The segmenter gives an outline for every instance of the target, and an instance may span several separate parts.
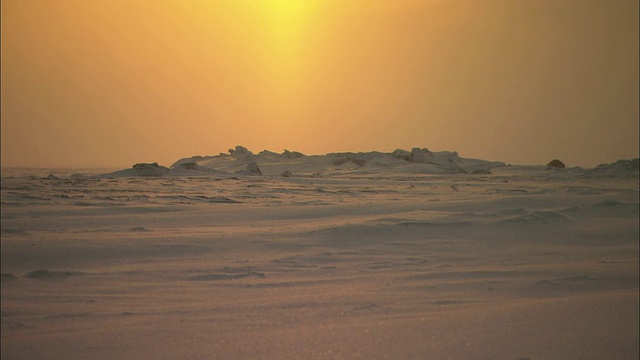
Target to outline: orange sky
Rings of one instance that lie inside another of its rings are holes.
[[[158,162],[165,166],[190,155],[214,155],[240,144],[254,151],[290,149],[313,155],[341,151],[391,151],[397,148],[427,147],[432,150],[456,150],[463,156],[521,164],[543,164],[556,157],[571,166],[590,166],[638,156],[638,0],[198,0],[2,0],[2,166],[106,166],[127,167],[138,162]]]

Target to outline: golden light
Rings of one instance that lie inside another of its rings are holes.
[[[301,0],[272,0],[260,2],[262,12],[264,18],[266,42],[265,47],[265,60],[270,71],[272,99],[281,106],[286,106],[286,102],[292,101],[295,96],[296,88],[299,84],[301,73],[304,69],[304,54],[307,38],[307,31],[310,18],[317,9],[317,2]]]

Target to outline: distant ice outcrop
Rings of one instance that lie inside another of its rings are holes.
[[[161,176],[167,174],[169,171],[169,169],[163,166],[158,165],[158,162],[147,164],[149,163],[140,163],[133,165],[133,169],[137,176]]]
[[[229,154],[230,154],[240,160],[246,160],[251,158],[255,155],[254,154],[246,148],[238,145],[234,148],[236,149],[229,149]]]
[[[397,149],[393,151],[391,155],[395,158],[404,160],[408,162],[420,164],[428,163],[439,164],[433,152],[425,148],[414,147],[411,151],[401,149]]]
[[[554,168],[565,169],[565,164],[559,160],[557,159],[553,159],[553,160],[549,162],[546,166],[549,167]]]
[[[276,158],[280,158],[281,156],[282,155],[275,152],[267,150],[263,150],[258,154],[259,156]]]
[[[178,167],[183,169],[186,170],[199,170],[197,169],[201,167],[196,163],[198,162],[188,162],[180,164],[179,165]]]
[[[421,148],[413,148],[410,155],[410,161],[414,163],[423,163],[434,162],[434,156],[432,152],[425,148],[419,149]]]
[[[352,152],[332,153],[324,155],[305,155],[301,152],[285,150],[281,153],[264,150],[257,154],[242,146],[236,146],[227,153],[211,156],[194,156],[178,160],[170,168],[162,167],[156,163],[148,164],[136,164],[133,168],[103,175],[101,177],[147,176],[206,176],[210,175],[233,176],[237,174],[246,175],[290,176],[294,173],[300,177],[335,174],[399,173],[422,174],[452,174],[463,173],[488,174],[492,168],[505,166],[505,163],[462,158],[455,152],[433,152],[425,148],[414,147],[411,151],[400,149],[387,153],[375,151],[367,152]]]
[[[343,173],[355,173],[394,172],[420,174],[439,174],[466,173],[487,174],[491,168],[505,166],[505,163],[460,158],[457,152],[433,152],[425,148],[414,147],[411,151],[398,149],[390,153],[376,152],[347,152],[308,156],[296,151],[285,150],[279,154],[271,151],[265,150],[255,154],[243,146],[236,146],[235,149],[230,149],[228,154],[204,157],[199,160],[195,157],[182,159],[175,163],[172,168],[178,165],[191,163],[195,161],[201,168],[213,168],[231,173],[255,175],[259,173],[249,164],[253,161],[262,174],[273,176],[281,176],[286,170],[304,176],[336,172]]]
[[[344,155],[345,154],[334,154],[329,160],[332,165],[336,166],[340,166],[350,161],[350,159],[349,157]]]
[[[290,151],[285,149],[282,155],[285,158],[291,159],[296,158],[300,158],[304,156],[305,155],[300,152],[294,151]]]
[[[456,151],[433,152],[425,148],[414,147],[411,151],[397,149],[390,153],[374,151],[368,152],[351,152],[331,153],[324,155],[305,155],[296,151],[285,150],[281,153],[264,150],[256,154],[242,146],[237,146],[228,153],[211,156],[194,156],[178,160],[169,169],[154,163],[138,163],[131,168],[97,176],[98,178],[117,177],[199,176],[213,176],[234,177],[238,175],[260,175],[288,177],[295,173],[297,177],[314,177],[318,176],[376,174],[421,174],[426,175],[455,174],[489,175],[501,168],[509,169],[505,163],[466,158],[462,158]],[[611,164],[604,164],[589,170],[573,168],[557,173],[566,176],[609,176],[638,177],[638,158],[630,160],[621,160]],[[564,168],[564,164],[557,159],[547,164],[548,168]],[[536,166],[536,171],[544,171],[545,165]],[[515,166],[513,171],[525,168]]]
[[[170,169],[163,166],[158,165],[155,161],[154,163],[138,163],[132,166],[132,168],[118,171],[110,173],[98,176],[100,177],[160,177],[166,175],[170,172]]]
[[[210,167],[201,166],[198,161],[194,161],[197,157],[192,157],[194,158],[183,159],[177,162],[170,168],[159,165],[156,163],[140,163],[136,164],[131,168],[100,175],[96,176],[98,178],[110,178],[133,177],[153,177],[176,176],[218,175],[223,176],[232,176],[232,174],[216,170]],[[199,157],[201,159],[208,159],[204,157]]]
[[[407,161],[411,161],[411,152],[401,149],[397,149],[392,152],[392,156],[395,158],[402,159]]]
[[[613,163],[609,164],[603,164],[599,165],[595,168],[587,170],[587,175],[593,176],[597,176],[636,177],[640,176],[640,162],[639,158],[635,158],[630,160],[619,160]]]
[[[240,173],[248,175],[262,175],[262,173],[256,162],[255,162],[251,161],[253,162],[248,163],[245,170],[240,172]]]

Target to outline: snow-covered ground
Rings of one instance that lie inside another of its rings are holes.
[[[345,153],[309,157],[295,152],[254,154],[239,146],[228,154],[182,159],[170,167],[148,164],[100,175],[70,171],[55,173],[2,169],[1,224],[2,359],[533,359],[638,359],[639,313],[639,200],[638,161],[624,161],[591,169],[508,166],[502,163],[461,158],[454,152],[431,152],[425,149],[387,153]]]

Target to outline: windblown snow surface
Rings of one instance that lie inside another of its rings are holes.
[[[238,146],[227,154],[181,159],[170,167],[140,163],[129,169],[100,174],[3,169],[1,199],[1,353],[2,359],[563,359],[638,359],[639,237],[638,160],[623,160],[591,169],[520,166],[462,158],[454,152],[434,152],[424,149],[308,156],[292,151],[255,153]]]

